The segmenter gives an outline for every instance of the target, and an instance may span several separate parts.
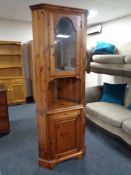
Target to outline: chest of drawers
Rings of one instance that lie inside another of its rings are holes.
[[[5,87],[2,85],[0,87],[0,134],[9,133],[10,129],[9,119],[8,114],[8,108],[7,104],[6,91]]]

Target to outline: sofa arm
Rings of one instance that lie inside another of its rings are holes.
[[[88,103],[95,102],[99,101],[102,95],[103,90],[103,86],[96,86],[92,87],[86,88],[85,95],[85,102]]]

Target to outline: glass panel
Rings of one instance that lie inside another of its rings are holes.
[[[57,24],[56,28],[55,29],[55,38],[54,42],[55,48],[55,62],[56,70],[59,71],[70,71],[75,69],[76,65],[76,32],[72,22],[69,18],[65,17],[62,17]]]

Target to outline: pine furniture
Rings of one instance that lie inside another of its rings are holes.
[[[35,86],[35,100],[37,107],[36,113],[37,113],[38,142],[39,152],[39,165],[48,168],[53,168],[58,163],[67,159],[73,158],[77,158],[81,159],[83,155],[85,146],[84,141],[85,118],[84,113],[85,71],[86,45],[87,14],[86,10],[64,7],[45,4],[38,4],[30,7],[32,12],[33,39],[34,57]]]
[[[23,63],[21,47],[21,43],[16,41],[0,41],[0,84],[4,84],[6,86],[7,92],[7,103],[10,105],[14,104],[23,103],[25,102],[25,89],[23,71]]]
[[[4,85],[0,85],[0,134],[6,134],[10,132],[10,126],[8,112],[7,100],[6,95],[6,89]]]

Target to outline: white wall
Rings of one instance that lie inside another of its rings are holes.
[[[22,41],[20,42],[25,43],[32,39],[32,26],[31,22],[20,21],[16,20],[10,20],[0,19],[0,40],[15,41]]]
[[[88,47],[92,46],[90,45],[95,45],[96,41],[106,41],[111,43],[117,46],[118,46],[122,43],[126,42],[131,41],[131,37],[130,33],[131,29],[131,15],[128,15],[128,16],[111,21],[106,23],[102,24],[102,32],[99,34],[92,35],[88,35]]]
[[[28,47],[27,45],[28,41],[32,40],[32,23],[30,22],[14,20],[10,20],[0,19],[0,40],[9,41],[20,41],[22,43],[23,49],[23,56],[24,70],[26,85],[26,96],[30,96],[30,85],[29,70],[29,66],[28,51]]]
[[[109,42],[113,44],[117,47],[118,47],[124,43],[131,42],[131,15],[128,15],[128,16],[102,24],[102,31],[100,34],[88,35],[87,40],[87,47],[90,48],[96,44],[96,41],[104,41]],[[87,86],[95,86],[97,81],[98,83],[98,85],[103,83],[104,82],[117,83],[121,83],[126,82],[131,85],[131,79],[127,78],[120,77],[116,76],[112,76],[99,74],[99,76],[96,74],[88,74],[87,77]],[[96,76],[98,76],[98,80],[96,80]],[[92,81],[92,82],[90,81],[91,79]]]

